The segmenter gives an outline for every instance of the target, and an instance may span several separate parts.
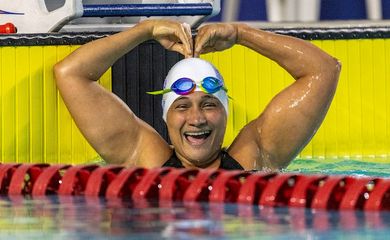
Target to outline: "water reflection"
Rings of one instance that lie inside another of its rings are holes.
[[[8,238],[35,237],[39,238],[43,237],[61,239],[79,239],[83,238],[104,239],[108,237],[115,239],[150,238],[158,239],[165,238],[171,239],[228,238],[255,238],[260,236],[273,238],[285,238],[289,236],[310,237],[349,236],[355,239],[363,239],[369,237],[384,237],[390,234],[390,212],[336,211],[324,211],[301,208],[264,208],[256,206],[231,204],[152,202],[143,201],[135,202],[99,198],[83,197],[51,197],[29,198],[17,196],[0,197],[0,232],[8,234]]]

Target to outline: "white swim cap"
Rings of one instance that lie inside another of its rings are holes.
[[[173,83],[177,80],[181,78],[189,78],[193,80],[197,85],[195,91],[202,91],[199,86],[203,79],[207,77],[214,77],[221,80],[223,83],[223,79],[219,72],[210,62],[197,58],[187,58],[178,62],[170,69],[164,82],[163,88],[165,89],[170,88]],[[166,123],[167,113],[171,105],[177,98],[181,96],[172,91],[164,94],[162,100],[163,118]],[[228,97],[226,91],[220,90],[212,94],[214,96],[220,101],[224,108],[228,115]]]

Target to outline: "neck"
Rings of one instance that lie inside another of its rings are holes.
[[[221,152],[216,153],[216,156],[214,156],[207,161],[203,162],[196,162],[185,159],[185,158],[176,152],[177,157],[181,162],[185,168],[192,169],[207,169],[214,170],[218,169],[221,163]]]

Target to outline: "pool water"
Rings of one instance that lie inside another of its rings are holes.
[[[387,239],[390,234],[390,212],[338,211],[328,211],[300,208],[273,208],[248,205],[228,204],[198,203],[146,202],[135,202],[116,200],[108,200],[103,198],[74,196],[51,196],[45,197],[1,196],[0,201],[0,239],[137,239],[278,239]],[[320,160],[297,160],[284,171],[292,172],[309,173],[344,174],[359,176],[371,176],[390,177],[390,164],[376,164],[354,161],[342,161],[326,163]]]
[[[323,174],[332,175],[337,174],[357,176],[389,177],[390,177],[390,159],[386,160],[381,159],[377,159],[376,163],[375,159],[371,159],[366,161],[360,160],[345,160],[317,159],[295,159],[287,168],[285,171],[288,172],[297,172],[305,174],[319,174],[319,173]]]
[[[230,204],[196,204],[186,205],[182,203],[168,204],[171,206],[151,202],[136,205],[128,202],[110,202],[103,199],[90,199],[82,197],[52,197],[31,199],[25,198],[1,198],[0,203],[1,220],[0,225],[1,239],[7,235],[7,239],[68,239],[210,239],[273,239],[375,239],[381,238],[385,239],[390,233],[390,212],[335,211],[323,211],[295,208],[261,208],[254,206],[250,206]]]

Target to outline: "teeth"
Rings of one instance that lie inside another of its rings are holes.
[[[186,133],[186,135],[193,136],[198,136],[205,135],[210,133],[210,131],[203,131],[201,132],[196,132]]]

